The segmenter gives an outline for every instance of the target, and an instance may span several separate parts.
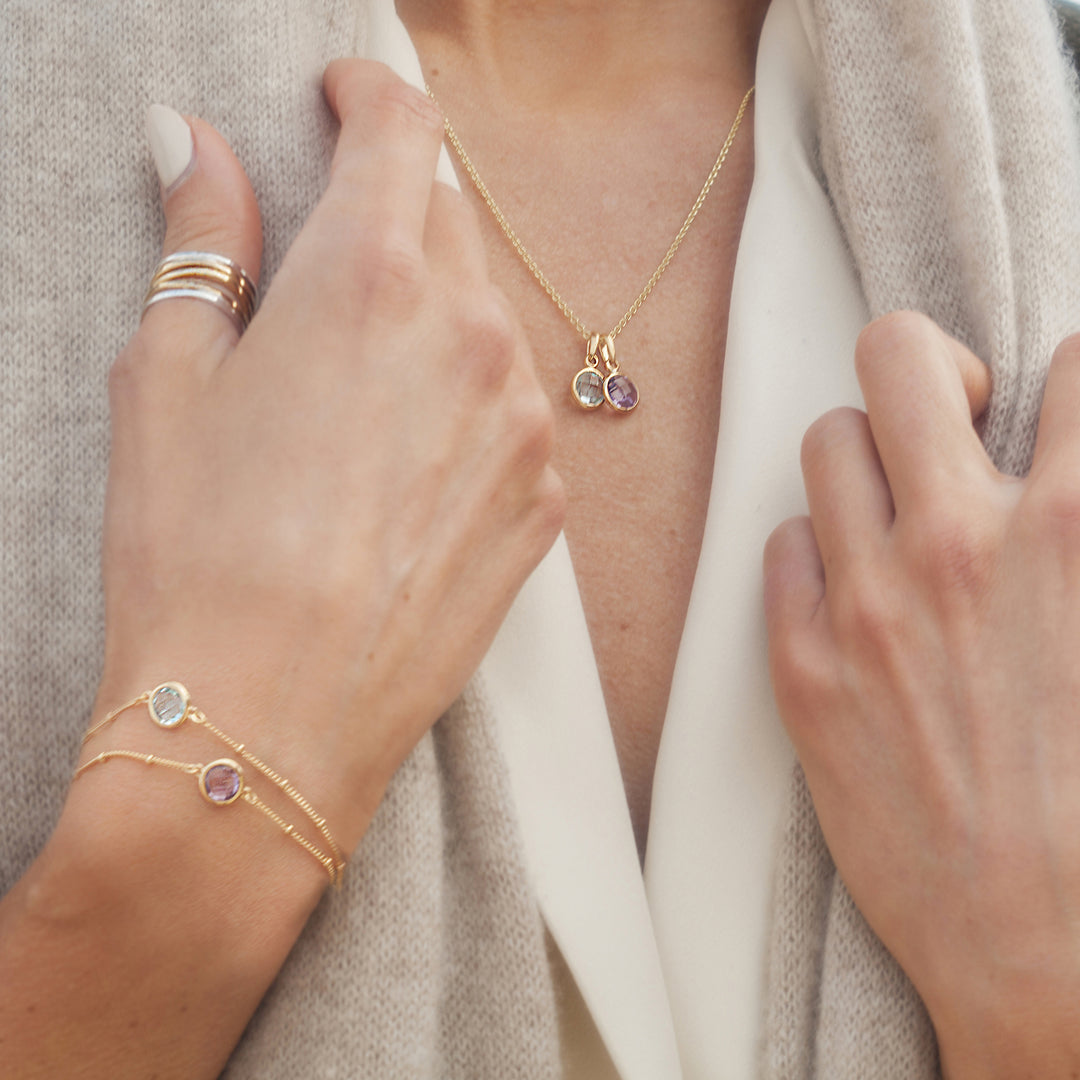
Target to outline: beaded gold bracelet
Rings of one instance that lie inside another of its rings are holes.
[[[181,683],[173,681],[164,683],[115,709],[87,731],[82,740],[84,745],[125,711],[146,703],[150,717],[157,726],[167,730],[176,730],[186,721],[202,727],[222,742],[275,786],[302,811],[322,836],[328,851],[312,842],[261,799],[245,779],[241,764],[230,758],[219,758],[205,764],[178,761],[156,755],[126,750],[103,751],[86,762],[75,771],[73,779],[77,779],[92,767],[112,760],[123,759],[166,767],[198,777],[199,792],[205,800],[215,806],[229,806],[241,800],[262,811],[289,837],[315,858],[326,869],[333,885],[340,886],[346,862],[325,821],[288,780],[269,767],[242,744],[233,739],[210,722],[203,712],[191,703],[188,691]]]

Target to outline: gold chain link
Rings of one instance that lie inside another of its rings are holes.
[[[212,723],[197,706],[185,705],[184,719],[205,729],[251,765],[295,804],[313,824],[326,842],[330,852],[324,852],[260,798],[246,783],[242,783],[239,797],[265,814],[290,838],[319,861],[327,871],[333,885],[339,886],[347,863],[331,833],[327,822],[289,780],[268,766],[242,743],[234,739]],[[110,750],[99,753],[74,771],[73,779],[77,779],[93,767],[115,759],[130,760],[164,767],[199,776],[206,766],[198,763],[182,762],[147,753],[125,750]],[[84,745],[123,713],[151,700],[153,692],[148,690],[113,710],[87,731],[82,740]]]
[[[111,750],[102,752],[87,761],[74,772],[72,779],[77,779],[92,767],[105,762],[116,759],[131,760],[146,764],[163,766],[192,775],[199,776],[204,766],[197,763],[181,762],[150,754],[124,750]]]
[[[471,181],[496,220],[506,238],[550,299],[580,335],[588,341],[591,333],[552,284],[519,238],[481,178],[449,120],[445,119],[446,138],[454,150]],[[694,203],[663,258],[641,291],[622,317],[610,332],[610,337],[614,338],[622,331],[644,303],[672,261],[717,179],[733,144],[755,89],[751,87],[744,96],[732,125],[713,166]],[[429,85],[424,86],[433,103],[446,115]]]
[[[206,729],[251,765],[295,803],[316,827],[326,841],[335,860],[344,867],[345,861],[325,819],[319,815],[308,801],[287,779],[265,764],[242,743],[235,740],[215,726],[198,707],[191,707],[187,718],[193,723]]]

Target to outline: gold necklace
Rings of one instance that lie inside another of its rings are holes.
[[[579,405],[589,411],[598,408],[605,402],[618,413],[627,414],[639,404],[640,396],[636,384],[620,370],[615,354],[615,339],[642,306],[675,256],[721,170],[737,134],[754,91],[752,86],[744,96],[732,125],[708,176],[677,234],[654,272],[623,316],[607,334],[591,333],[554,287],[519,238],[478,173],[449,120],[445,120],[446,137],[472,182],[515,251],[561,313],[587,342],[585,365],[571,380],[571,394]],[[429,97],[446,116],[429,85],[424,85]]]

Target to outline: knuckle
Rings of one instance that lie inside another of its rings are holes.
[[[351,102],[358,99],[363,88],[376,72],[377,62],[357,57],[340,57],[330,62],[324,72],[324,88],[328,95],[332,92],[335,97],[346,102]]]
[[[796,518],[787,518],[773,529],[767,538],[763,550],[763,563],[767,573],[769,569],[780,564],[782,557],[788,546],[789,540],[795,528]]]
[[[788,724],[793,717],[803,718],[812,716],[824,709],[831,693],[831,682],[827,668],[817,650],[813,648],[805,633],[799,628],[788,626],[771,636],[769,644],[769,659],[771,675],[777,702]]]
[[[563,528],[566,512],[567,498],[562,480],[552,467],[548,466],[536,481],[524,519],[523,526],[527,539],[526,543],[529,550],[529,561],[535,564],[543,558]]]
[[[563,528],[567,507],[567,497],[565,487],[559,474],[550,466],[543,471],[538,487],[535,508],[535,517],[537,522],[538,540],[545,552]]]
[[[1026,500],[1028,514],[1034,525],[1038,541],[1068,545],[1080,551],[1080,485],[1076,482],[1078,478],[1074,475],[1066,481],[1049,475],[1044,478],[1049,481],[1035,487],[1028,493]]]
[[[984,592],[996,566],[997,544],[994,535],[973,513],[965,513],[957,506],[949,507],[940,504],[917,525],[916,553],[918,568],[940,596],[958,594],[977,596]]]
[[[259,232],[261,228],[258,208],[252,194],[229,192],[226,196],[227,202],[202,203],[186,199],[171,215],[165,238],[166,250],[189,250],[194,249],[230,253],[245,250],[247,237]]]
[[[457,313],[458,335],[463,351],[463,360],[469,370],[482,384],[497,386],[503,383],[511,370],[516,350],[517,339],[512,321],[504,306],[490,298],[462,302]]]
[[[845,443],[867,425],[866,415],[859,410],[847,407],[841,407],[830,410],[815,420],[809,427],[804,435],[801,446],[801,460],[804,471],[813,471],[839,443]]]
[[[860,333],[855,347],[855,362],[857,371],[864,373],[881,363],[890,362],[898,352],[909,350],[921,343],[926,343],[939,337],[940,332],[936,324],[926,315],[917,311],[901,310],[881,316],[868,324]]]
[[[775,568],[781,566],[787,554],[804,533],[807,526],[807,517],[789,517],[774,528],[767,538],[763,550],[763,564],[767,574]]]
[[[426,265],[422,249],[415,241],[398,228],[383,226],[376,230],[369,230],[358,243],[359,273],[366,291],[379,301],[391,304],[396,308],[417,306],[423,296],[426,279]]]
[[[515,463],[518,467],[541,468],[549,462],[554,448],[555,436],[555,425],[554,412],[548,399],[539,386],[534,386],[532,391],[518,394],[512,408],[508,412],[508,422],[516,446]]]
[[[861,648],[868,648],[878,654],[888,655],[894,650],[901,636],[903,621],[903,614],[900,599],[875,576],[864,571],[853,573],[829,600],[829,608],[838,637],[846,641],[858,643]]]
[[[513,353],[516,343],[516,334],[511,318],[505,307],[493,297],[476,301],[463,310],[463,336],[472,347],[502,354]]]
[[[370,106],[376,126],[385,133],[403,136],[422,136],[441,140],[444,122],[441,114],[426,94],[404,82],[388,69],[383,69],[376,76],[370,99]]]
[[[826,413],[813,421],[805,432],[801,443],[800,452],[801,463],[804,471],[812,467],[821,456],[824,448],[828,441],[831,421],[830,414]]]

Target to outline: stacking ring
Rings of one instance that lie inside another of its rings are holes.
[[[214,305],[230,317],[239,334],[243,334],[255,313],[257,302],[257,289],[250,277],[236,262],[218,254],[196,251],[180,251],[165,257],[158,263],[143,303],[143,315],[151,305],[167,299],[184,298],[199,299]]]

